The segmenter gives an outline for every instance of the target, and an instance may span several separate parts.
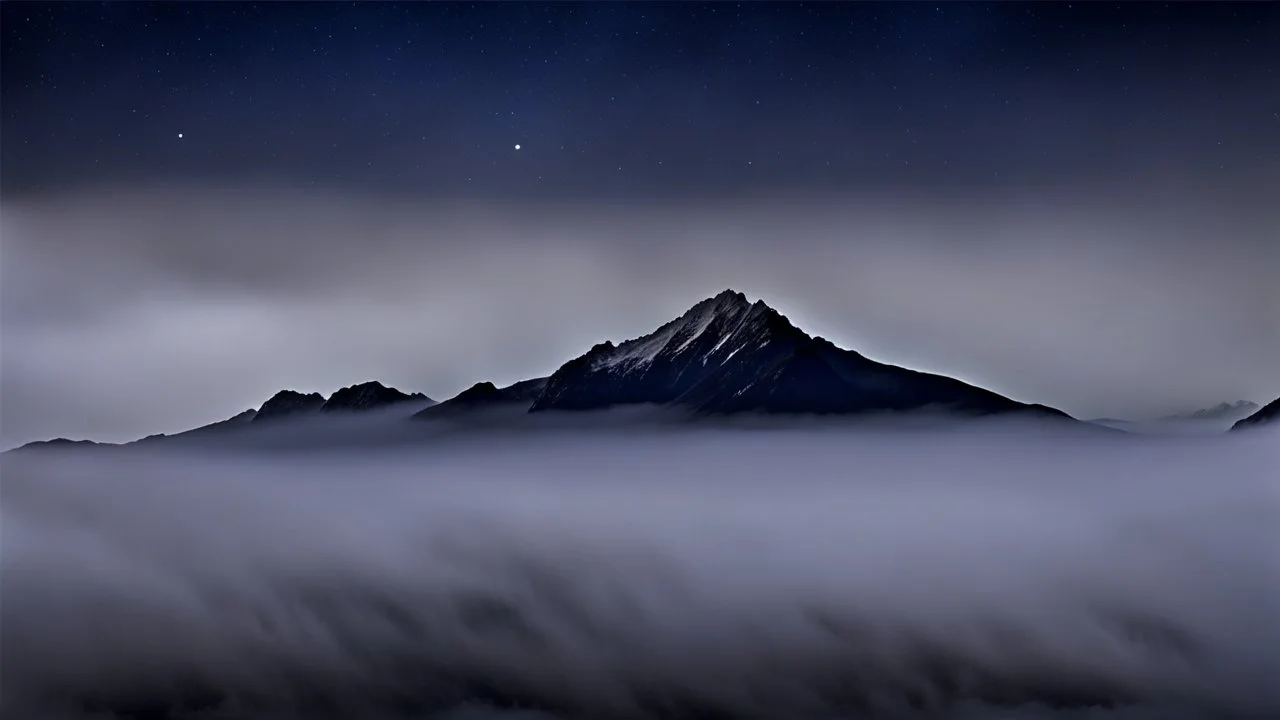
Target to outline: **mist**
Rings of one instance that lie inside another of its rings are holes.
[[[1147,187],[1108,195],[1031,191],[942,196],[868,194],[821,197],[768,196],[699,203],[439,203],[271,188],[121,189],[5,202],[0,216],[3,341],[0,345],[0,435],[6,446],[58,436],[119,442],[203,425],[257,406],[281,388],[323,392],[371,379],[442,400],[483,379],[503,384],[547,374],[596,343],[646,334],[701,299],[731,287],[770,304],[806,330],[878,360],[960,378],[1026,402],[1048,404],[1080,417],[1154,418],[1243,399],[1264,404],[1280,394],[1280,293],[1271,275],[1280,262],[1275,203],[1246,192],[1229,198],[1176,189]]]
[[[633,429],[472,435],[430,443],[304,452],[188,449],[10,453],[3,457],[0,635],[6,717],[458,718],[1262,718],[1280,715],[1280,484],[1280,449],[1274,429],[1197,439],[1047,431],[1032,424],[980,423],[906,431],[884,427]]]

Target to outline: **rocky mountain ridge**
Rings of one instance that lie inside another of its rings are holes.
[[[491,410],[520,414],[570,413],[633,406],[657,406],[697,417],[751,414],[778,416],[847,416],[875,413],[933,412],[961,416],[1015,414],[1070,420],[1065,413],[1045,406],[1023,403],[949,377],[921,372],[878,362],[798,329],[789,319],[760,300],[751,303],[742,292],[727,290],[695,304],[686,312],[648,334],[619,343],[603,342],[563,364],[552,375],[498,387],[491,382],[479,382],[440,404],[421,393],[406,393],[374,380],[342,388],[328,396],[289,389],[276,393],[260,406],[225,420],[169,436],[150,436],[146,441],[247,431],[305,417],[351,416],[418,402],[428,404],[410,413],[416,420],[461,420]],[[69,441],[62,440],[29,446],[67,446]]]

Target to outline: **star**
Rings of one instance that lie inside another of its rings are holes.
[[[520,150],[521,149],[521,145],[517,143],[517,144],[514,145],[514,149],[516,150]]]
[[[180,132],[176,134],[178,138],[181,139],[184,137],[184,134]]]

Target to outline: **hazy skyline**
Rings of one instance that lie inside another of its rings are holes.
[[[5,213],[5,436],[32,439],[55,434],[123,439],[199,425],[257,405],[282,387],[324,392],[372,378],[441,400],[478,381],[510,382],[547,373],[602,339],[622,340],[650,331],[704,297],[731,286],[772,304],[803,328],[881,360],[950,374],[1028,401],[1043,402],[1082,416],[1142,416],[1279,394],[1280,332],[1272,270],[1280,264],[1280,248],[1266,242],[1267,216],[1202,216],[1099,206],[1092,210],[933,206],[930,216],[885,203],[724,208],[598,207],[564,214],[553,208],[459,208],[271,194],[199,196],[147,193],[39,206],[10,204]],[[1237,237],[1231,253],[1198,241],[1206,235]],[[198,241],[173,243],[175,232]]]
[[[1280,6],[1273,4],[585,4],[6,4],[0,5],[0,322],[0,440],[7,445],[56,436],[122,440],[219,421],[285,388],[325,392],[372,378],[441,400],[482,379],[505,383],[548,373],[597,342],[639,336],[728,286],[770,303],[804,329],[880,360],[948,375],[1080,416],[1151,417],[1245,399],[1263,403],[1280,395],[1280,216],[1273,189],[1280,186]]]

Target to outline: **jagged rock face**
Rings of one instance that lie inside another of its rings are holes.
[[[1239,421],[1233,425],[1232,430],[1237,430],[1244,429],[1274,422],[1280,421],[1280,397],[1265,406],[1252,415]]]
[[[521,381],[503,388],[498,388],[491,382],[479,382],[452,398],[417,413],[414,417],[427,418],[440,418],[492,407],[524,404],[528,406],[542,394],[548,378],[537,378],[529,380]]]
[[[291,390],[284,390],[277,393],[265,402],[252,418],[252,422],[258,422],[305,413],[318,411],[325,403],[325,398],[319,393],[306,394]]]
[[[681,316],[650,334],[615,346],[611,343],[601,344],[563,366],[549,378],[545,389],[531,410],[582,410],[637,403],[670,404],[707,380],[744,365],[730,363],[740,354],[753,359],[752,366],[782,357],[802,339],[803,334],[761,302],[752,305],[742,294],[727,291],[699,303]]]
[[[335,392],[320,408],[321,412],[370,410],[408,401],[427,401],[428,397],[421,393],[406,394],[394,388],[387,387],[376,381],[372,381],[343,388]]]
[[[878,363],[819,338],[809,336],[763,302],[749,303],[741,293],[727,291],[696,305],[685,314],[650,334],[615,346],[605,342],[561,367],[551,378],[530,411],[585,410],[640,403],[680,405],[705,414],[756,412],[791,414],[849,414],[939,407],[955,412],[982,414],[1023,411],[1065,416],[1047,407],[1026,405],[957,380]]]

